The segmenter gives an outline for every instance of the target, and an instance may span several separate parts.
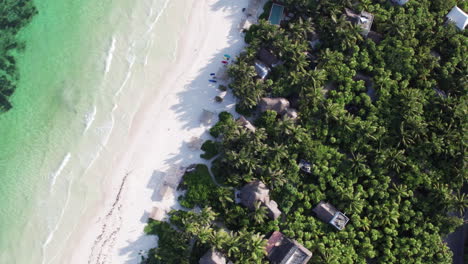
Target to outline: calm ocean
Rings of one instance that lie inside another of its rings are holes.
[[[140,84],[145,77],[137,75],[141,69],[156,60],[158,65],[173,59],[177,34],[164,11],[181,4],[184,0],[35,0],[39,13],[20,35],[26,44],[26,51],[18,58],[20,73],[19,86],[13,98],[13,109],[0,117],[0,263],[56,263],[65,247],[69,247],[70,239],[80,220],[90,206],[101,199],[102,178],[105,168],[99,165],[110,159],[112,153],[105,152],[110,135],[116,132],[125,136],[134,114],[146,93],[154,93],[158,86],[146,87]]]

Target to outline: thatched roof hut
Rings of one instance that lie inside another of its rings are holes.
[[[282,114],[289,108],[290,104],[288,100],[284,98],[266,98],[266,97],[261,99],[258,106],[259,106],[259,111],[264,112],[268,110],[272,110],[278,113],[278,114]]]
[[[242,116],[236,120],[237,124],[238,124],[243,127],[247,129],[252,132],[255,132],[256,130],[255,126],[254,126],[244,117]]]
[[[202,139],[198,137],[193,136],[188,143],[188,148],[192,150],[199,150],[201,147],[203,143],[203,139]]]
[[[162,200],[166,200],[170,198],[170,197],[174,195],[174,188],[166,184],[164,184],[160,190],[159,193],[159,199]]]
[[[313,254],[306,248],[302,245],[297,242],[286,237],[279,231],[275,231],[268,240],[266,249],[269,259],[271,263],[285,264],[288,263],[301,264],[305,264],[309,261]]]
[[[367,36],[371,29],[374,18],[373,14],[370,13],[362,10],[360,14],[354,12],[354,11],[347,8],[345,8],[345,13],[348,18],[348,20],[358,25],[362,29],[362,33],[360,33],[364,36]]]
[[[283,117],[284,117],[295,120],[296,119],[298,118],[298,114],[297,110],[296,110],[292,108],[289,108],[284,112]]]
[[[227,262],[225,257],[219,252],[212,249],[211,249],[205,253],[199,261],[199,264],[226,264]]]
[[[269,200],[268,202],[264,203],[264,205],[268,210],[268,217],[272,219],[276,219],[280,217],[281,213],[281,212],[278,207],[278,204],[273,200]]]
[[[349,218],[345,215],[339,211],[332,205],[328,203],[321,201],[313,210],[314,213],[316,213],[317,217],[323,221],[330,224],[339,230],[345,229],[344,228],[349,220]]]
[[[200,122],[205,125],[210,125],[212,122],[215,114],[212,112],[205,109],[204,108],[202,114],[200,118]]]
[[[261,61],[267,65],[269,68],[274,67],[281,63],[279,59],[268,50],[265,48],[261,48],[258,53],[257,55],[260,61]]]
[[[240,192],[240,200],[241,204],[248,208],[248,209],[252,211],[256,210],[256,203],[259,202],[268,209],[268,216],[273,219],[277,219],[281,215],[281,211],[279,210],[276,202],[270,199],[269,194],[269,190],[263,182],[257,180],[245,185]]]
[[[257,201],[264,203],[268,201],[269,201],[269,190],[264,183],[258,180],[252,182],[245,185],[241,190],[240,195],[241,203],[246,207],[251,210],[255,210],[255,205]]]
[[[185,174],[186,168],[180,166],[174,165],[172,165],[165,174],[164,177],[164,185],[167,185],[175,189],[177,188],[184,174]]]
[[[166,213],[165,210],[162,209],[158,207],[153,207],[152,212],[150,214],[149,218],[157,221],[161,221],[164,217]]]

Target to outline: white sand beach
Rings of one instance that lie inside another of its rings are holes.
[[[246,15],[242,10],[248,6],[248,0],[198,0],[192,1],[189,18],[178,42],[176,58],[172,64],[164,67],[164,81],[158,84],[158,93],[146,94],[143,102],[134,116],[127,137],[111,134],[106,150],[114,154],[112,164],[106,165],[111,171],[106,171],[104,199],[99,206],[88,210],[87,219],[76,228],[79,235],[72,235],[73,247],[67,247],[63,261],[69,263],[140,263],[140,251],[154,247],[157,243],[156,237],[144,235],[143,230],[153,206],[168,210],[172,207],[177,207],[175,196],[171,195],[162,200],[159,196],[165,177],[191,164],[206,162],[199,157],[202,151],[191,149],[188,143],[193,137],[199,137],[205,140],[211,137],[207,132],[208,126],[201,125],[200,120],[203,108],[216,113],[212,125],[216,121],[217,113],[234,108],[234,99],[229,91],[223,103],[216,103],[213,98],[221,92],[217,89],[218,83],[209,83],[210,73],[216,73],[222,66],[223,54],[229,54],[233,57],[240,52],[245,43],[239,25]]]

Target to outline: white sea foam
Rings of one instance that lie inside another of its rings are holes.
[[[106,60],[105,71],[105,75],[109,72],[113,57],[113,52],[114,54],[115,48],[116,40],[114,36],[112,36],[111,46],[110,47],[107,54]]]
[[[155,18],[150,24],[147,31],[146,30],[146,34],[150,33],[153,29],[156,24],[159,20],[162,15],[166,9],[168,5],[169,1],[170,0],[166,0],[163,5],[162,9],[158,12]],[[150,16],[153,14],[153,11],[151,7]]]
[[[83,133],[87,133],[85,132],[89,129],[93,122],[94,122],[97,111],[97,107],[94,105],[93,104],[93,109],[91,113],[87,113],[85,116],[85,128]]]
[[[57,170],[51,174],[51,189],[53,188],[56,182],[58,176],[60,175],[62,171],[65,167],[69,161],[71,157],[71,153],[69,151],[65,156],[64,158],[60,164]]]
[[[50,231],[46,239],[42,245],[42,264],[46,263],[46,250],[48,245],[52,240],[55,234],[62,222],[62,220],[68,207],[69,202],[71,194],[71,190],[73,179],[74,178],[72,178],[69,183],[67,189],[67,194],[66,199],[61,211],[58,219],[56,223],[52,229]],[[51,261],[47,262],[50,263]]]

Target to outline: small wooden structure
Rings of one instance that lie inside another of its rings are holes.
[[[337,210],[334,206],[328,203],[321,201],[313,210],[314,213],[316,213],[317,217],[323,221],[333,226],[339,230],[343,230],[349,220],[349,218],[341,212]]]
[[[465,28],[468,24],[468,14],[467,14],[461,9],[458,6],[454,6],[451,10],[447,15],[447,20],[456,25],[456,27],[460,29],[460,30],[464,30]]]
[[[208,126],[209,125],[212,123],[215,113],[208,110],[204,109],[203,109],[202,116],[201,114],[200,121],[201,123]]]
[[[174,188],[166,184],[163,184],[163,185],[159,192],[159,198],[162,202],[162,200],[166,200],[170,198],[170,197],[174,195]]]
[[[256,129],[255,126],[252,125],[250,121],[248,121],[243,115],[236,120],[237,124],[238,124],[244,128],[254,133],[255,133]]]
[[[211,249],[205,253],[199,261],[199,264],[226,264],[227,262],[225,257],[219,252],[215,250]]]
[[[297,242],[286,237],[279,231],[275,231],[268,240],[266,249],[269,259],[271,263],[285,264],[305,264],[312,258],[312,253],[306,248],[302,245]]]
[[[371,30],[372,25],[374,18],[373,14],[370,13],[362,10],[360,14],[356,13],[350,9],[346,8],[345,9],[345,13],[348,18],[349,21],[356,24],[362,29],[362,33],[361,34],[366,37]]]
[[[299,166],[300,170],[301,170],[307,173],[311,173],[311,164],[309,162],[302,159],[301,161],[300,159]]]
[[[189,140],[188,145],[189,149],[194,150],[192,151],[198,150],[200,149],[203,143],[203,139],[194,136]]]
[[[263,182],[256,180],[246,185],[241,189],[240,194],[240,200],[241,204],[248,208],[249,210],[254,211],[256,208],[256,203],[259,202],[268,209],[268,216],[273,219],[277,219],[281,215],[281,211],[279,210],[276,202],[270,199],[269,194],[269,190]]]
[[[264,63],[266,65],[271,68],[281,64],[281,61],[274,55],[271,52],[265,48],[261,48],[258,52],[257,55],[258,59]]]
[[[162,209],[158,207],[153,207],[152,212],[150,214],[149,218],[152,219],[156,221],[162,221],[166,213],[165,210]]]
[[[165,174],[163,184],[171,187],[175,190],[178,186],[186,170],[186,168],[180,166],[174,165],[169,168],[169,169]]]
[[[278,114],[282,114],[289,108],[290,104],[288,100],[284,98],[270,98],[264,97],[266,98],[261,98],[261,99],[258,106],[260,111],[263,112],[270,110],[277,112]]]
[[[270,98],[264,97],[266,98],[261,98],[261,99],[258,105],[260,112],[264,112],[268,110],[271,110],[276,112],[281,115],[285,118],[295,119],[299,116],[296,110],[292,108],[290,108],[290,103],[287,99],[283,98]]]

